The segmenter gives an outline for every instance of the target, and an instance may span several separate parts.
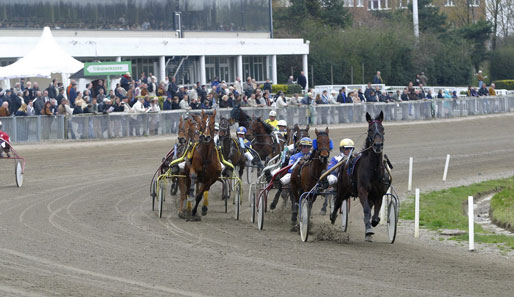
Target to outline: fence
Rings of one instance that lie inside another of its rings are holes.
[[[44,116],[6,117],[0,118],[4,126],[3,130],[9,134],[13,142],[33,142],[69,139],[102,139],[149,135],[164,135],[177,133],[180,117],[186,113],[182,110],[155,113],[130,114],[120,113],[114,113],[103,115],[86,114],[74,116],[70,118],[62,116]],[[365,113],[369,112],[373,117],[383,110],[385,121],[399,121],[426,120],[436,118],[442,118],[461,117],[486,114],[510,112],[514,112],[514,96],[499,96],[497,97],[463,98],[455,100],[451,99],[442,99],[423,101],[413,101],[394,103],[368,103],[287,107],[276,111],[279,119],[285,119],[290,125],[295,124],[304,125],[308,124],[327,125],[346,123],[359,123],[365,121]],[[272,108],[266,107],[258,108],[243,108],[249,115],[266,118]],[[230,109],[218,109],[218,116],[230,117]]]

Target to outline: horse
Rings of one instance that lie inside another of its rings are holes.
[[[281,153],[280,144],[278,141],[273,139],[272,133],[274,129],[271,125],[267,124],[259,117],[252,120],[250,125],[250,129],[247,129],[248,137],[252,142],[252,148],[256,151],[259,156],[260,160],[265,160],[270,159],[277,154]]]
[[[187,144],[188,144],[189,150],[193,149],[194,146],[199,143],[200,139],[200,127],[201,121],[199,124],[195,119],[191,118],[186,118],[184,128],[186,132],[184,137]],[[184,203],[187,197],[188,189],[185,178],[180,177],[178,180],[178,186],[181,193],[179,201],[178,212],[178,217],[186,220],[188,216],[184,209]],[[186,165],[184,168],[177,171],[178,174],[188,176],[189,173]],[[187,202],[188,205],[186,207],[189,212],[192,207],[190,202]],[[187,165],[188,161],[186,156],[185,164]],[[202,118],[196,117],[197,120],[201,120]]]
[[[298,205],[300,196],[303,192],[308,191],[316,185],[321,174],[327,168],[330,151],[333,147],[332,142],[329,137],[329,129],[328,127],[323,131],[319,132],[315,128],[316,138],[313,142],[313,150],[310,157],[306,160],[301,161],[296,164],[291,175],[291,182],[292,215],[291,219],[292,231],[297,231],[298,226],[297,225]],[[316,194],[315,193],[312,202],[313,204],[316,198]]]
[[[382,124],[384,114],[382,112],[373,120],[368,112],[366,114],[366,119],[369,125],[364,147],[359,156],[354,157],[354,162],[350,162],[345,166],[340,166],[337,187],[337,192],[335,196],[334,209],[330,216],[331,222],[333,225],[337,216],[338,209],[340,208],[344,200],[352,196],[358,196],[363,209],[365,230],[365,241],[371,241],[374,234],[373,227],[376,227],[380,221],[379,212],[381,207],[383,195],[386,193],[390,183],[390,176],[385,174],[383,154],[384,140],[384,128]],[[374,213],[371,219],[371,208],[374,208]],[[349,171],[353,167],[352,173],[350,176]]]
[[[240,179],[243,174],[246,163],[246,159],[239,149],[236,141],[232,139],[230,132],[230,122],[228,119],[221,117],[219,127],[219,137],[222,155],[225,160],[228,161],[236,167],[238,167],[238,173]]]
[[[193,207],[191,215],[193,220],[201,220],[201,217],[196,215],[198,207],[200,201],[204,198],[204,203],[202,207],[202,214],[203,216],[207,214],[208,206],[208,192],[210,188],[218,179],[221,173],[221,166],[214,142],[214,126],[216,113],[216,109],[212,114],[206,114],[202,109],[202,120],[200,141],[196,146],[192,155],[190,162],[186,162],[186,172],[188,172],[188,176],[186,178],[186,185],[189,190],[189,198],[195,197],[195,206]],[[194,194],[194,185],[197,185],[196,197]]]
[[[292,144],[294,149],[290,151],[286,155],[283,164],[282,162],[282,167],[286,166],[288,163],[290,155],[294,154],[294,153],[298,152],[298,144],[300,140],[304,137],[309,137],[309,125],[307,125],[305,129],[301,129],[296,123],[292,129],[288,129],[288,132],[285,144],[288,146]],[[269,209],[273,210],[275,209],[281,195],[283,191],[282,184],[278,182],[278,189],[272,202]],[[286,191],[282,197],[284,198],[284,207],[287,200],[289,191]]]

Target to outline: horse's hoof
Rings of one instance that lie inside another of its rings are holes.
[[[182,211],[183,212],[179,212],[178,214],[178,217],[181,219],[187,219],[186,213]]]
[[[274,210],[276,208],[276,204],[272,202],[270,206],[270,210]]]
[[[380,218],[375,219],[377,220],[373,219],[372,218],[372,222],[371,220],[372,227],[376,227],[379,223],[380,222]]]
[[[290,229],[291,232],[298,232],[299,230],[299,226],[297,225],[299,224],[293,223]]]
[[[330,216],[331,225],[332,224],[334,224],[337,218],[337,212],[336,214],[332,213]]]
[[[189,217],[187,221],[191,221],[195,222],[196,221],[200,221],[202,220],[201,216],[195,215],[190,217]]]
[[[373,242],[372,237],[372,235],[366,235],[365,237],[365,241],[368,242]]]
[[[320,212],[320,215],[325,216],[326,214],[326,209],[324,209],[322,208]]]
[[[206,215],[208,210],[207,206],[202,206],[202,210],[201,215],[204,216]]]

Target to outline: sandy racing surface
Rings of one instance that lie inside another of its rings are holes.
[[[0,296],[325,296],[511,296],[514,291],[514,257],[479,250],[474,253],[467,252],[465,245],[452,246],[429,238],[414,239],[410,224],[401,224],[395,244],[387,243],[386,228],[378,226],[374,243],[364,242],[362,211],[357,201],[352,203],[349,236],[340,233],[336,227],[328,226],[328,217],[319,216],[320,200],[314,206],[315,233],[303,244],[298,234],[289,232],[289,209],[266,214],[264,231],[259,231],[249,220],[248,202],[245,192],[241,221],[234,221],[231,204],[226,215],[220,198],[221,185],[217,184],[211,191],[209,213],[201,222],[186,222],[178,218],[173,201],[168,194],[162,220],[152,211],[148,188],[151,176],[174,140],[162,137],[103,142],[20,145],[16,148],[27,160],[23,188],[15,188],[13,161],[0,160]],[[514,174],[514,114],[423,123],[385,123],[385,150],[394,164],[393,183],[403,197],[407,188],[408,156],[414,156],[414,187],[419,187],[424,191]],[[336,144],[343,136],[353,138],[359,149],[364,140],[365,125],[355,125],[331,130],[330,134]],[[447,184],[441,182],[446,153],[452,154]],[[336,240],[317,240],[320,228],[332,235]]]

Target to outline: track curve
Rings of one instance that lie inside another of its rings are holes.
[[[234,221],[231,209],[225,214],[218,194],[221,188],[218,183],[211,192],[209,213],[200,223],[186,222],[178,219],[168,192],[163,218],[159,219],[151,210],[148,185],[162,155],[166,153],[173,142],[170,138],[148,138],[100,142],[21,145],[16,148],[27,160],[23,188],[15,187],[13,165],[3,161],[0,167],[0,296],[283,296],[360,295],[383,296],[510,296],[514,290],[514,262],[512,257],[478,252],[469,254],[464,246],[448,246],[436,241],[414,240],[411,231],[401,225],[395,245],[387,244],[385,229],[380,227],[374,243],[363,242],[362,212],[357,201],[352,203],[348,245],[332,241],[317,241],[313,235],[308,243],[301,243],[299,236],[288,231],[288,210],[280,210],[266,214],[265,230],[259,232],[249,221],[250,214],[244,190],[241,221]],[[406,194],[408,157],[414,157],[414,186],[429,190],[514,174],[514,113],[434,122],[385,123],[386,135],[385,151],[395,166],[393,183],[400,193]],[[331,128],[330,135],[335,141],[343,137],[354,138],[358,147],[365,139],[358,137],[366,131],[365,124]],[[440,182],[447,153],[452,155],[447,183]],[[316,215],[320,206],[318,201],[313,210],[317,226],[326,225],[329,218]]]

